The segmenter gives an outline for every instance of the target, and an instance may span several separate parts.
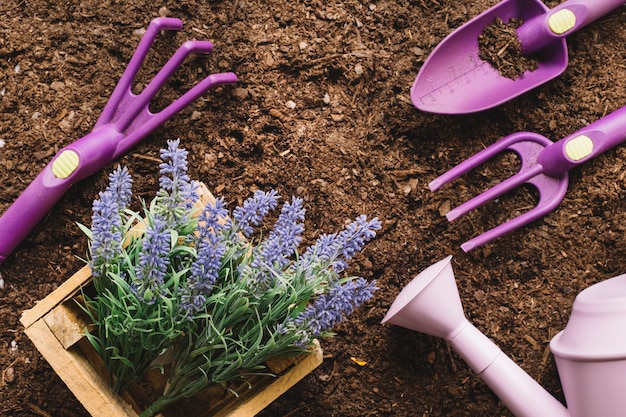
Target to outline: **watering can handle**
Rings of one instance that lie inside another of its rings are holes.
[[[571,34],[612,11],[626,2],[622,0],[568,0],[558,6],[523,23],[517,30],[523,53],[527,55],[538,51],[555,40],[563,38]]]

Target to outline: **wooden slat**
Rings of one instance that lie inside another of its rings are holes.
[[[111,388],[82,355],[74,349],[67,350],[62,346],[46,324],[44,320],[38,320],[26,329],[26,333],[57,374],[80,401],[88,412],[94,417],[136,417],[137,415],[128,404],[113,392]]]
[[[272,402],[321,364],[323,360],[323,352],[317,343],[314,351],[310,354],[305,355],[303,360],[299,362],[287,372],[273,379],[269,379],[269,384],[264,387],[258,394],[251,397],[235,403],[231,409],[216,413],[213,417],[247,417],[254,416],[265,408]]]
[[[86,265],[64,282],[54,291],[45,298],[37,303],[32,309],[24,311],[20,320],[22,324],[27,328],[50,311],[52,309],[75,294],[85,285],[91,281],[91,271],[88,265]]]
[[[184,400],[164,410],[163,415],[169,417],[189,416],[194,417],[245,417],[254,416],[321,364],[323,359],[323,352],[316,341],[310,353],[278,361],[282,366],[288,364],[281,372],[275,372],[275,377],[258,375],[247,377],[245,381],[234,381],[227,386],[237,393],[238,397],[221,387],[212,387],[192,398]]]
[[[62,303],[54,308],[43,317],[43,319],[64,348],[68,349],[81,339],[85,333],[85,329],[90,323],[82,316],[80,308],[76,304],[74,300],[70,299]]]

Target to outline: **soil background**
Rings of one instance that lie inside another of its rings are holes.
[[[298,1],[248,0],[219,1],[179,0],[2,0],[0,17],[0,212],[6,210],[60,148],[90,132],[150,20],[161,15],[181,18],[186,26],[179,32],[160,36],[139,75],[136,90],[140,91],[184,39],[209,39],[216,45],[213,54],[190,58],[154,102],[156,111],[211,72],[234,71],[240,82],[212,90],[148,137],[120,160],[72,187],[0,268],[5,283],[0,292],[0,416],[87,416],[86,412],[25,336],[18,318],[82,266],[88,243],[75,222],[90,224],[91,202],[106,185],[108,173],[118,162],[128,166],[135,179],[135,195],[150,199],[158,185],[158,156],[167,139],[180,138],[190,153],[190,174],[235,205],[259,189],[276,189],[282,196],[303,196],[307,207],[306,244],[323,232],[335,232],[361,213],[381,218],[384,228],[355,261],[350,272],[378,280],[377,296],[338,327],[336,338],[322,341],[325,363],[261,413],[263,417],[334,416],[511,416],[510,412],[443,340],[379,323],[397,294],[419,271],[450,254],[467,317],[552,394],[563,401],[558,375],[547,343],[566,324],[575,295],[592,284],[625,273],[626,147],[614,149],[570,172],[570,189],[559,207],[543,219],[466,255],[459,244],[534,205],[534,193],[523,191],[501,199],[449,224],[443,213],[512,173],[516,158],[502,158],[434,193],[426,187],[429,181],[501,137],[519,131],[535,131],[556,141],[626,104],[625,8],[620,8],[568,38],[570,65],[562,76],[495,109],[472,115],[450,116],[422,113],[412,106],[409,95],[412,82],[431,51],[451,31],[497,2],[493,0]],[[351,360],[351,356],[367,362],[363,367]]]

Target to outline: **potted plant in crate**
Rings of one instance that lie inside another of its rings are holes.
[[[187,176],[187,154],[175,140],[161,151],[160,189],[152,202],[142,202],[142,212],[130,210],[132,180],[126,168],[118,167],[110,176],[110,184],[93,203],[92,227],[80,226],[90,239],[90,265],[94,291],[82,291],[83,307],[90,321],[85,337],[104,362],[111,387],[119,394],[137,386],[151,371],[164,375],[163,389],[142,408],[141,416],[153,416],[172,404],[216,386],[230,389],[228,383],[255,375],[272,374],[265,365],[270,358],[301,355],[310,351],[316,338],[331,336],[332,327],[373,295],[375,284],[362,278],[340,276],[347,263],[380,228],[380,221],[361,216],[339,233],[325,234],[303,252],[297,251],[302,239],[305,212],[302,200],[295,197],[284,203],[272,228],[266,233],[255,230],[269,213],[278,208],[280,196],[274,191],[258,191],[229,215],[223,198],[212,200],[198,209],[198,185]]]

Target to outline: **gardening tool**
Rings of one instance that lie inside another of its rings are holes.
[[[579,293],[574,302],[570,318],[564,330],[557,334],[550,342],[550,348],[554,356],[567,405],[567,409],[502,352],[494,343],[467,320],[464,313],[451,265],[450,256],[423,271],[402,290],[383,319],[383,323],[389,323],[438,337],[445,338],[453,348],[489,386],[509,409],[518,417],[622,417],[626,415],[626,397],[623,392],[626,380],[626,275],[621,275],[591,286]]]
[[[554,143],[543,135],[527,132],[520,132],[509,135],[479,152],[435,179],[428,186],[434,191],[480,165],[496,155],[506,151],[512,151],[519,156],[521,164],[519,172],[445,214],[450,222],[485,203],[523,184],[533,185],[539,192],[538,204],[530,210],[462,244],[462,249],[467,252],[531,222],[545,215],[557,207],[567,191],[568,183],[568,171],[594,157],[621,143],[626,140],[626,106]]]
[[[494,107],[526,92],[560,75],[567,67],[568,55],[565,37],[623,4],[625,0],[569,0],[552,9],[548,9],[540,0],[504,0],[458,28],[445,38],[433,51],[420,70],[411,89],[412,102],[420,110],[436,113],[459,114],[476,112]],[[525,72],[515,80],[502,76],[494,66],[479,57],[479,35],[498,18],[507,23],[515,17],[523,22],[516,30],[523,55],[537,58],[537,70]]]
[[[176,52],[140,94],[136,95],[131,92],[132,83],[153,42],[161,30],[178,30],[182,28],[182,21],[175,18],[156,18],[149,25],[127,67],[93,129],[90,133],[60,150],[44,169],[0,218],[0,265],[70,187],[74,183],[104,168],[110,163],[127,152],[143,138],[208,90],[219,84],[237,82],[237,76],[232,73],[222,73],[209,75],[161,111],[153,114],[149,109],[150,101],[169,78],[191,53],[210,53],[214,45],[207,41],[186,41]]]

